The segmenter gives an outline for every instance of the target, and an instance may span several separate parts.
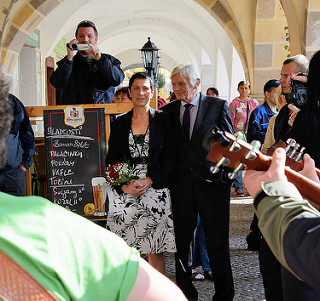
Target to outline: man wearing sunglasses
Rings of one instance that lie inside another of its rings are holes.
[[[110,103],[114,96],[115,87],[119,85],[124,80],[124,74],[120,66],[121,62],[109,54],[101,53],[97,46],[98,34],[95,24],[93,22],[85,20],[78,24],[75,34],[75,38],[66,44],[67,54],[62,60],[58,62],[58,66],[51,76],[50,81],[53,86],[58,89],[56,95],[56,104],[63,104],[61,105],[74,104]]]

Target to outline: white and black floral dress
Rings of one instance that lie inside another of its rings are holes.
[[[107,226],[110,230],[124,239],[128,245],[136,248],[142,254],[149,254],[167,252],[176,252],[173,224],[172,215],[170,194],[168,189],[155,189],[150,186],[144,195],[137,197],[124,193],[119,196],[115,189],[110,189],[108,193],[109,201],[109,209],[107,221]],[[147,169],[147,161],[149,150],[149,127],[145,135],[134,135],[130,129],[129,138],[129,148],[133,161],[134,174],[142,178],[146,177]]]

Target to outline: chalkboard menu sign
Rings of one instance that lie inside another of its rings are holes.
[[[82,106],[69,106],[62,110],[50,110],[44,111],[44,123],[46,154],[46,163],[48,190],[48,199],[53,202],[62,206],[69,210],[93,220],[106,219],[105,202],[105,196],[103,192],[105,177],[106,138],[105,123],[105,116],[103,108],[93,108],[83,109]]]

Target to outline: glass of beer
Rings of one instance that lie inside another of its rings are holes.
[[[96,178],[92,178],[92,184],[94,201],[95,211],[94,215],[97,216],[104,216],[106,215],[105,206],[105,201],[107,201],[103,198],[107,195],[104,192],[104,183],[106,182],[105,178],[101,177],[94,177]]]

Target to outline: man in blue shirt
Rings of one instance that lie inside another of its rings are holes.
[[[248,129],[247,136],[247,141],[250,142],[254,140],[259,140],[261,144],[263,144],[270,118],[276,114],[277,106],[277,90],[280,85],[279,81],[275,79],[270,79],[264,86],[264,90],[265,100],[263,104],[258,107],[252,112],[250,116]],[[253,220],[250,226],[251,231],[248,235],[246,239],[248,244],[248,249],[254,251],[258,251],[261,238],[261,233],[258,227],[258,221],[256,215],[254,215]]]
[[[275,79],[270,79],[264,86],[264,90],[265,100],[263,104],[258,107],[252,112],[250,116],[248,129],[247,136],[247,141],[250,142],[254,140],[258,140],[263,144],[270,118],[276,114],[277,106],[277,89],[280,85],[279,81]]]
[[[11,129],[9,133],[6,137],[7,154],[6,161],[6,165],[0,169],[0,191],[13,195],[20,196],[24,196],[25,192],[25,178],[26,172],[33,164],[32,158],[35,148],[35,142],[34,135],[30,121],[24,106],[22,102],[18,98],[11,94],[8,94],[8,101],[11,108],[11,112],[13,116],[13,120],[11,125]],[[0,79],[4,78],[3,66],[0,63]]]

